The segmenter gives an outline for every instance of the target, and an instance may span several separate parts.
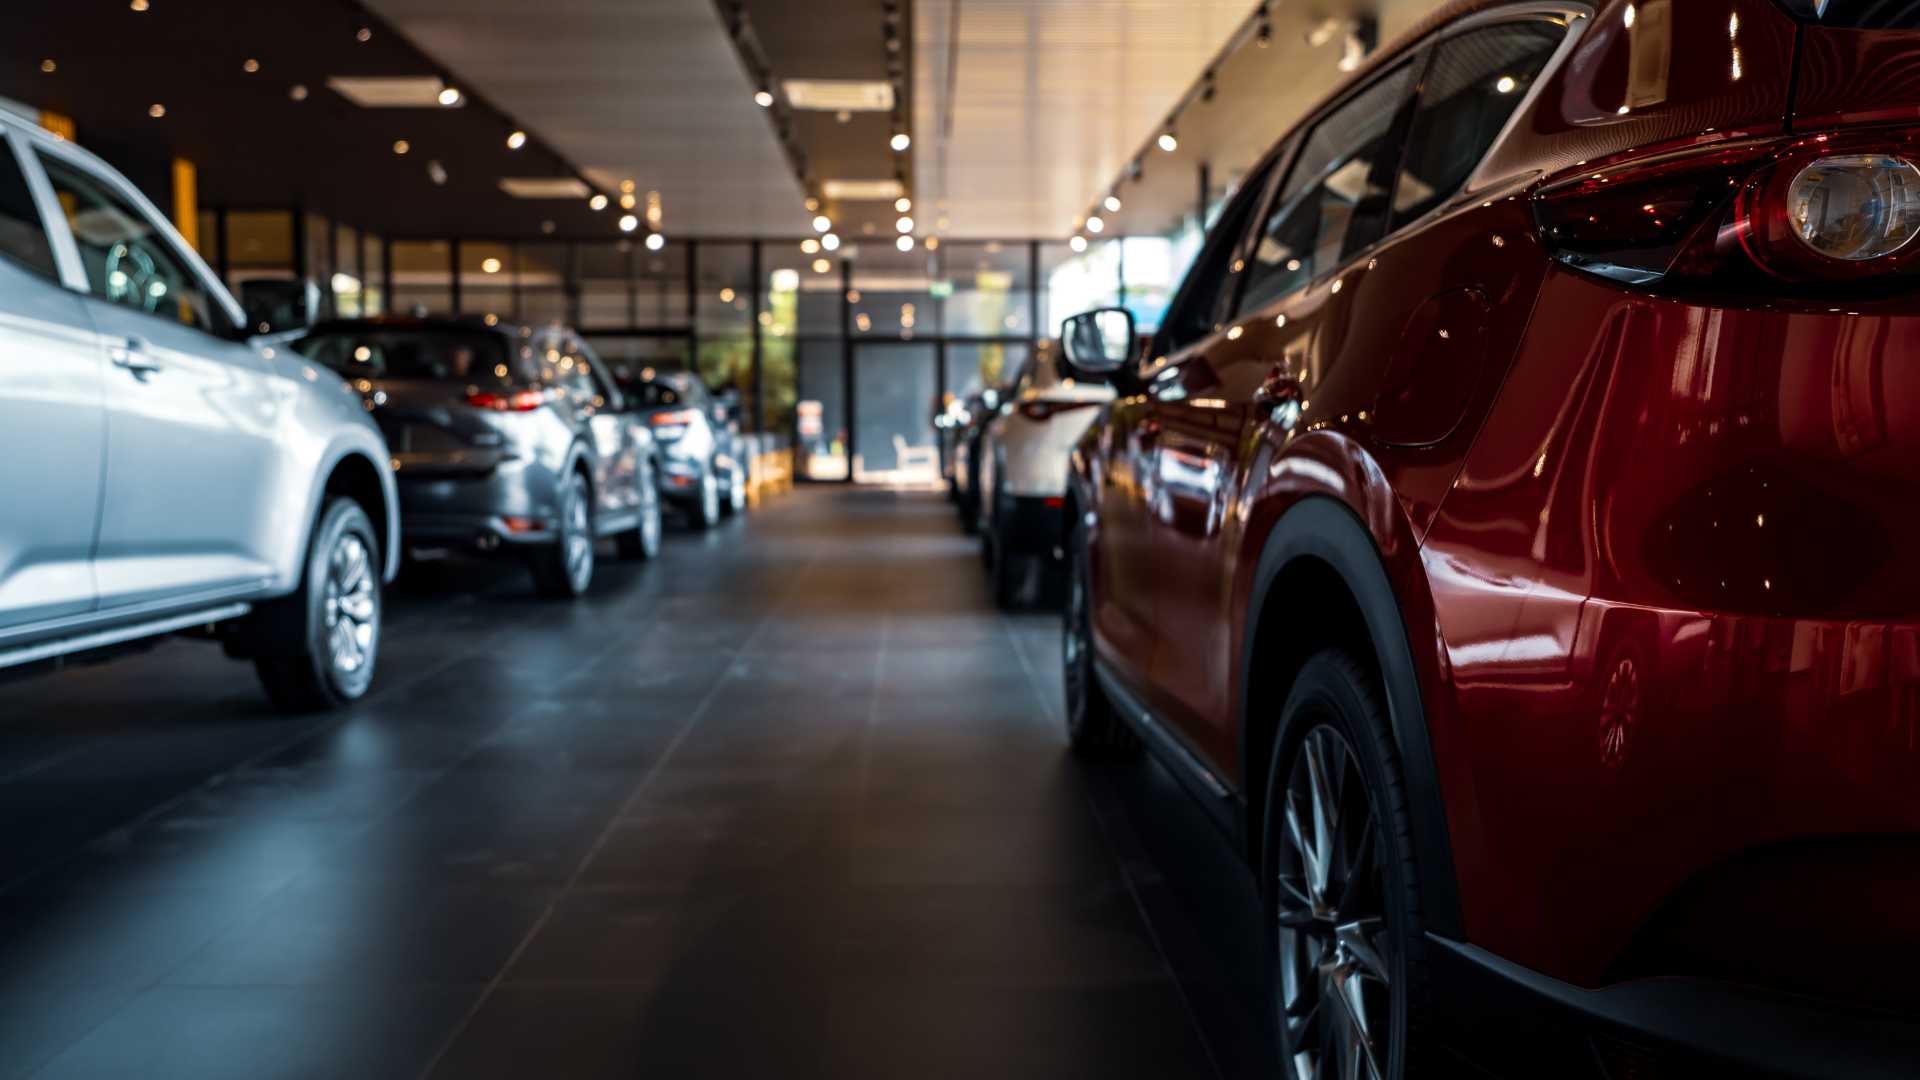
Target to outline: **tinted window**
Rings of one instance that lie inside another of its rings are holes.
[[[1394,197],[1394,227],[1427,213],[1456,191],[1482,159],[1559,44],[1565,31],[1546,22],[1521,22],[1485,28],[1440,43],[1420,92]]]
[[[110,301],[211,332],[230,329],[203,285],[159,227],[141,211],[97,179],[58,160],[42,155],[48,178],[75,239],[91,292]]]
[[[322,330],[298,342],[295,349],[313,360],[350,378],[427,380],[490,387],[529,385],[535,381],[533,366],[528,356],[510,355],[507,341],[497,334],[423,329],[369,328]]]
[[[1404,64],[1364,89],[1318,123],[1306,138],[1247,262],[1248,281],[1238,310],[1256,309],[1340,263],[1343,258],[1380,238],[1385,233],[1394,125],[1411,76],[1411,67]]]
[[[658,380],[642,380],[626,386],[627,393],[632,396],[637,407],[671,407],[681,403],[682,396],[674,387]]]
[[[1230,304],[1237,277],[1232,262],[1252,219],[1257,215],[1271,172],[1271,166],[1248,177],[1226,211],[1221,214],[1209,236],[1207,245],[1192,267],[1178,297],[1162,323],[1161,349],[1166,352],[1176,351],[1212,332],[1223,320],[1224,304]]]
[[[0,253],[31,270],[56,280],[58,275],[45,227],[11,147],[4,136],[0,136]]]

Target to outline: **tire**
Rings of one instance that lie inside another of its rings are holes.
[[[257,636],[254,650],[256,670],[268,698],[279,712],[304,713],[338,708],[363,696],[371,684],[378,653],[383,602],[381,549],[368,514],[353,500],[337,496],[325,501],[313,531],[299,589],[290,595],[257,607],[246,631]]]
[[[586,478],[578,472],[571,472],[560,486],[556,509],[559,539],[532,552],[530,566],[536,589],[541,595],[556,599],[572,599],[584,594],[591,584],[595,561],[590,490]]]
[[[718,480],[710,466],[702,475],[699,502],[689,510],[689,516],[693,525],[703,531],[715,528],[719,523],[721,516],[721,501],[718,489]]]
[[[649,474],[641,479],[641,518],[636,527],[616,535],[616,553],[622,560],[649,561],[658,557],[661,548],[663,529],[663,517],[659,497],[652,478]]]
[[[1076,528],[1070,551],[1062,640],[1063,681],[1065,686],[1066,723],[1069,746],[1076,755],[1090,759],[1135,757],[1142,747],[1136,732],[1124,721],[1095,678],[1091,615],[1091,564],[1083,529]]]
[[[1424,924],[1405,786],[1381,692],[1366,667],[1344,650],[1328,650],[1304,664],[1282,710],[1271,763],[1264,815],[1262,884],[1267,930],[1268,1003],[1283,1068],[1290,1075],[1321,1075],[1313,1069],[1359,1055],[1359,1076],[1395,1080],[1426,1075],[1429,1010]],[[1372,1038],[1359,1036],[1345,990],[1355,986]]]
[[[1004,538],[997,525],[990,523],[987,528],[985,548],[988,559],[988,574],[995,605],[1004,610],[1011,610],[1018,606],[1020,586],[1022,582],[1015,560],[1016,556],[1008,551]]]

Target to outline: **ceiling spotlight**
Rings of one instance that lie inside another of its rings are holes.
[[[1103,205],[1108,212],[1113,213],[1118,213],[1122,208],[1122,202],[1116,194],[1111,194],[1103,200]]]
[[[1096,214],[1088,218],[1085,224],[1087,231],[1093,233],[1101,233],[1104,229],[1104,220]]]
[[[891,148],[897,152],[905,152],[911,145],[911,136],[904,132],[898,132],[891,137],[890,144]]]
[[[57,69],[57,64],[52,58],[42,60],[39,66],[41,71],[49,74],[54,73]]]
[[[289,88],[289,95],[292,100],[297,102],[306,100],[308,96],[308,88],[303,84],[295,84]]]
[[[718,296],[721,303],[730,303],[735,299],[736,293],[731,287],[724,287],[719,290]]]
[[[540,227],[543,234],[547,235],[551,235],[556,232],[557,226],[555,222],[550,220],[543,220]]]
[[[372,37],[372,32],[370,28],[362,26],[357,32],[355,36],[357,41],[364,43],[369,42]]]
[[[1178,149],[1178,141],[1172,128],[1170,126],[1160,134],[1157,140],[1158,147],[1163,151],[1171,153]]]
[[[915,242],[912,236],[903,234],[896,239],[896,249],[903,252],[909,252],[913,249]]]
[[[623,209],[634,209],[637,204],[637,198],[633,193],[629,192],[622,195],[620,199],[620,204]]]
[[[831,219],[827,216],[823,214],[815,216],[812,223],[816,231],[823,233],[830,231],[833,225]]]
[[[1509,75],[1500,77],[1495,84],[1495,88],[1498,93],[1505,94],[1510,94],[1517,88],[1518,84],[1515,78]]]
[[[804,207],[810,213],[819,211],[820,206],[820,202],[818,198],[809,195],[804,201]]]
[[[148,116],[157,119],[166,116],[166,110],[163,104],[156,103],[149,106]]]
[[[774,96],[768,88],[763,85],[754,93],[753,98],[755,104],[763,108],[770,108],[774,103]]]
[[[527,142],[527,136],[525,132],[521,130],[515,130],[507,136],[506,143],[507,147],[511,150],[517,150],[522,148]]]
[[[446,184],[448,179],[448,173],[440,161],[436,160],[429,160],[427,169],[430,180],[437,186],[442,186]]]
[[[645,245],[648,250],[653,251],[659,251],[664,248],[666,241],[664,235],[658,232],[650,232],[645,239]]]
[[[594,211],[600,211],[606,208],[609,200],[605,194],[595,193],[588,201],[589,208]]]
[[[1080,253],[1086,251],[1088,244],[1085,236],[1075,235],[1069,241],[1069,246],[1073,252]]]
[[[835,234],[830,232],[822,236],[819,241],[821,247],[827,251],[836,251],[840,246],[840,238]]]
[[[410,150],[410,144],[406,139],[395,140],[392,147],[393,151],[396,155],[406,155]]]
[[[440,105],[450,107],[459,104],[462,98],[461,92],[457,88],[449,86],[442,89],[439,93],[437,99]]]
[[[908,216],[900,216],[896,222],[896,231],[902,233],[911,233],[914,229],[915,223],[912,217]]]
[[[621,181],[619,189],[623,192],[630,193],[635,191],[637,186],[633,179],[626,179]]]
[[[803,253],[810,255],[818,253],[822,248],[821,241],[811,238],[807,238],[800,242],[800,248]]]
[[[135,12],[144,12],[149,10],[149,0],[131,0],[130,5],[131,10]]]
[[[502,263],[497,257],[488,257],[482,260],[481,267],[482,271],[487,274],[497,274],[502,268]]]
[[[260,69],[260,64],[258,60],[253,58],[248,58],[243,63],[242,67],[244,72],[249,73],[257,73]]]
[[[812,268],[817,274],[824,274],[829,272],[831,268],[831,261],[823,257],[813,261]]]
[[[1216,91],[1214,72],[1210,69],[1205,74],[1200,99],[1201,103],[1211,103],[1214,99]]]
[[[911,199],[903,196],[897,199],[894,204],[896,211],[903,214],[909,212],[912,208],[912,203]]]
[[[639,220],[637,216],[630,213],[621,216],[618,221],[618,227],[623,232],[630,233],[636,230],[639,224]]]

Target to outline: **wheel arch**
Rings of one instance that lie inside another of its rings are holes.
[[[1394,744],[1399,753],[1407,789],[1427,926],[1446,937],[1464,938],[1458,884],[1419,672],[1400,598],[1376,541],[1358,515],[1343,502],[1326,495],[1308,495],[1286,510],[1266,537],[1253,577],[1240,656],[1239,718],[1246,843],[1250,865],[1260,865],[1267,767],[1282,705],[1299,670],[1313,654],[1330,647],[1349,647],[1376,677],[1387,701]],[[1304,608],[1315,612],[1311,620],[1289,618],[1287,613]]]
[[[400,541],[397,494],[389,474],[380,469],[372,459],[358,449],[349,449],[338,455],[327,469],[324,480],[317,490],[305,529],[305,537],[300,550],[304,553],[313,542],[312,535],[328,497],[339,496],[349,498],[360,506],[376,529],[381,547],[380,555],[384,581],[391,581],[398,566]]]

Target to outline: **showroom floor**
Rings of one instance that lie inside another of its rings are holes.
[[[143,655],[0,687],[0,1078],[353,1076],[1238,1077],[1265,1072],[1249,1007],[1259,936],[1246,875],[1165,773],[1148,764],[1087,769],[1066,756],[1058,726],[1057,620],[992,611],[972,545],[938,496],[817,488],[798,491],[712,534],[675,533],[660,564],[604,566],[590,598],[574,606],[541,603],[504,567],[446,568],[391,595],[381,673],[371,698],[346,716],[290,721],[267,714],[250,675],[201,642],[172,642]]]

